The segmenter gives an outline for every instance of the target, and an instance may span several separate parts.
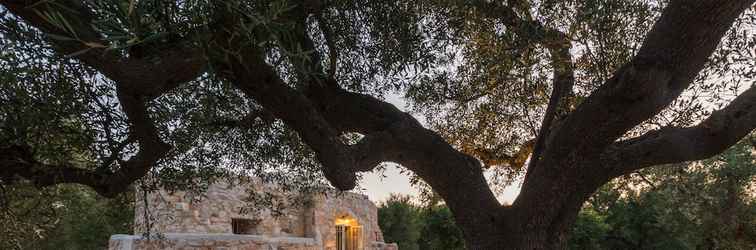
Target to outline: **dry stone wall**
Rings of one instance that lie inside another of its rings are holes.
[[[326,250],[336,250],[336,234],[335,227],[336,219],[343,218],[355,219],[362,228],[363,245],[368,245],[374,242],[383,242],[383,236],[378,225],[377,216],[377,207],[363,195],[351,193],[337,193],[335,192],[326,196],[321,196],[316,199],[314,203],[314,211],[315,225],[323,238]]]
[[[305,216],[308,208],[290,208],[287,214],[279,216],[272,216],[270,210],[263,209],[258,212],[248,212],[250,206],[255,205],[244,202],[250,192],[275,192],[275,186],[263,186],[259,183],[252,185],[230,185],[223,183],[216,183],[209,186],[206,192],[202,194],[194,194],[182,191],[170,192],[163,190],[149,193],[146,197],[148,210],[145,216],[145,209],[144,196],[137,195],[136,203],[135,234],[143,234],[147,232],[156,233],[232,233],[232,219],[244,219],[256,222],[256,226],[252,233],[272,237],[304,237],[309,236],[305,230]]]
[[[244,209],[255,205],[246,200],[250,192],[277,193],[276,185],[263,185],[258,181],[248,185],[232,185],[217,183],[210,185],[206,193],[199,195],[180,191],[172,192],[162,190],[145,194],[138,193],[136,202],[135,235],[115,235],[111,237],[109,249],[114,250],[172,249],[237,249],[254,250],[258,249],[273,250],[336,250],[336,224],[338,219],[348,219],[361,229],[360,239],[362,250],[398,250],[397,244],[386,244],[377,222],[377,208],[366,196],[347,192],[333,192],[315,195],[303,195],[298,199],[305,199],[307,206],[291,209],[281,216],[272,216],[270,209],[263,209],[257,212],[249,213]],[[233,219],[243,219],[247,222],[254,222],[255,226],[246,234],[233,234]],[[146,238],[141,235],[154,235]]]
[[[160,249],[173,250],[198,250],[202,249],[225,250],[269,250],[273,249],[280,250],[317,250],[322,249],[312,238],[290,237],[269,237],[257,235],[212,234],[167,234],[147,239],[143,237],[130,235],[115,235],[111,237],[110,244],[110,250],[156,250]]]
[[[160,236],[163,238],[155,238],[147,239],[141,236],[127,235],[113,235],[110,240],[110,250],[218,250],[324,250],[323,245],[312,238],[290,237],[268,237],[256,235],[210,234],[167,234]],[[397,245],[380,242],[374,242],[364,248],[366,250],[398,250]]]

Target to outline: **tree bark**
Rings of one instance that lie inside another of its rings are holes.
[[[602,159],[605,151],[621,136],[639,123],[653,116],[681,94],[700,70],[736,17],[754,1],[675,1],[670,4],[649,34],[640,51],[631,62],[618,70],[615,75],[558,124],[548,126],[562,101],[559,97],[569,91],[572,83],[569,47],[558,41],[558,33],[537,25],[523,25],[528,27],[542,27],[531,31],[541,34],[535,42],[546,42],[551,45],[555,67],[555,96],[549,105],[551,110],[545,120],[539,140],[541,144],[536,151],[539,155],[531,165],[520,195],[512,206],[501,206],[488,186],[478,160],[455,149],[438,134],[425,128],[410,115],[402,112],[392,105],[367,95],[348,92],[340,88],[332,77],[309,75],[296,84],[301,90],[288,85],[276,77],[274,70],[264,63],[259,51],[248,50],[229,62],[218,62],[231,72],[227,77],[246,94],[298,132],[306,143],[315,151],[327,177],[338,189],[350,189],[354,184],[354,173],[362,171],[370,171],[377,163],[389,161],[398,163],[415,173],[445,200],[463,231],[469,249],[564,249],[574,221],[584,201],[598,188],[609,181],[615,173]],[[337,138],[344,132],[357,132],[366,136],[356,145],[346,145]],[[750,112],[737,122],[746,132],[753,129]],[[517,25],[525,23],[512,11],[504,13],[507,23]],[[319,62],[321,57],[313,52],[310,62]],[[750,104],[736,101],[737,111]],[[299,46],[309,48],[308,39],[304,38]],[[233,49],[235,44],[223,44]],[[743,134],[731,134],[736,139]]]
[[[696,159],[722,151],[756,128],[756,90],[750,89],[726,108],[695,127],[662,129],[631,140],[617,141],[627,131],[660,112],[689,86],[738,15],[753,4],[754,0],[672,0],[665,9],[635,57],[570,113],[562,107],[574,82],[569,45],[564,34],[532,20],[520,18],[517,12],[497,2],[475,1],[483,14],[500,19],[515,32],[532,34],[527,42],[538,43],[549,49],[554,70],[554,90],[533,151],[534,156],[517,200],[509,207],[500,204],[486,182],[480,161],[454,148],[437,133],[424,127],[410,115],[385,102],[368,95],[352,93],[340,88],[333,76],[335,69],[319,74],[299,74],[302,81],[291,85],[282,80],[273,67],[265,62],[265,53],[232,31],[242,18],[234,18],[234,13],[223,13],[218,20],[224,26],[211,38],[220,48],[217,53],[227,53],[212,63],[220,73],[251,99],[292,128],[315,152],[327,179],[337,188],[347,190],[354,187],[357,172],[369,171],[382,162],[396,162],[415,173],[443,198],[463,231],[469,249],[562,249],[583,203],[594,191],[617,175],[654,165]],[[116,172],[99,175],[65,166],[47,166],[35,161],[26,152],[15,147],[1,147],[0,152],[12,152],[0,158],[0,175],[9,178],[19,176],[47,183],[77,182],[96,187],[101,193],[112,194],[143,175],[170,150],[170,145],[163,142],[147,111],[147,102],[203,73],[206,63],[196,48],[177,46],[159,55],[160,63],[137,57],[125,58],[100,48],[89,48],[79,42],[58,42],[59,51],[70,54],[87,48],[93,51],[79,54],[77,58],[117,82],[118,97],[130,122],[130,132],[140,144],[140,151]],[[46,23],[32,11],[29,1],[0,0],[11,12],[43,31],[59,35],[67,34]],[[106,43],[89,25],[86,13],[71,16],[86,42]],[[677,154],[655,153],[686,139],[695,141],[697,145]],[[296,63],[299,67],[322,71],[320,56],[313,52],[309,67],[306,60]],[[312,41],[305,35],[281,46],[297,46],[314,51]],[[346,132],[362,133],[365,137],[354,145],[348,145],[339,137]],[[295,8],[289,16],[303,22],[312,9]],[[334,48],[330,48],[330,60],[338,59]],[[559,123],[553,121],[557,114],[566,116]]]

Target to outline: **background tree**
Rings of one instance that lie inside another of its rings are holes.
[[[400,248],[405,249],[411,249],[415,250],[420,249],[418,243],[421,236],[422,224],[418,209],[412,202],[410,196],[403,196],[392,194],[386,201],[380,204],[378,210],[379,225],[383,234],[385,242],[397,243]]]
[[[420,249],[439,249],[458,250],[465,249],[462,232],[456,224],[455,224],[453,216],[449,208],[444,205],[437,205],[423,208],[420,215],[422,227],[421,235],[419,241]]]
[[[734,144],[756,127],[753,40],[753,0],[660,1],[656,0],[610,1],[393,1],[346,0],[312,1],[277,0],[263,1],[49,1],[1,0],[2,61],[0,175],[3,185],[27,181],[41,187],[70,182],[88,185],[104,196],[115,196],[146,174],[154,174],[168,187],[195,187],[225,174],[217,166],[285,182],[284,188],[300,190],[321,184],[322,177],[340,191],[354,188],[360,172],[370,171],[383,162],[396,162],[432,188],[451,210],[469,249],[563,249],[581,207],[594,191],[611,180],[648,167],[709,158]],[[512,205],[501,205],[497,200],[484,174],[497,186],[522,177],[522,191]],[[428,127],[380,98],[393,92],[403,93],[415,114],[425,118]]]
[[[756,182],[756,164],[752,141],[744,140],[732,148],[713,158],[702,161],[659,169],[645,170],[616,181],[604,187],[590,199],[578,217],[573,237],[568,245],[572,249],[746,249],[756,247],[756,233],[751,225],[756,223],[756,197],[752,191]]]
[[[112,199],[104,199],[88,188],[70,184],[47,188],[40,190],[30,185],[16,185],[3,186],[2,193],[3,200],[0,222],[3,226],[0,232],[0,249],[102,249],[107,248],[110,235],[117,234],[129,234],[133,232],[132,227],[134,216],[133,194],[129,191]]]
[[[747,138],[721,154],[706,160],[672,166],[665,169],[651,169],[628,175],[607,184],[592,196],[579,213],[568,244],[568,249],[748,249],[756,246],[756,233],[751,225],[756,224],[756,197],[753,192],[756,185],[756,152],[753,147],[754,140]],[[450,211],[444,205],[433,202],[434,199],[424,199],[430,203],[415,204],[409,196],[392,196],[389,200],[379,205],[379,222],[383,230],[390,233],[384,237],[390,242],[399,242],[400,247],[410,246],[421,249],[464,249],[462,233],[454,222]],[[404,223],[412,225],[402,225],[398,230],[386,224],[396,225]],[[395,216],[399,207],[405,216]],[[408,243],[408,234],[415,238]]]
[[[604,249],[604,241],[610,228],[610,227],[605,221],[604,217],[591,208],[583,208],[578,215],[573,230],[572,235],[569,240],[568,245],[569,249],[584,249],[589,250],[600,249]]]
[[[401,249],[421,249],[425,250],[440,249],[465,249],[461,230],[456,226],[451,212],[446,206],[437,204],[425,204],[423,205],[413,202],[411,196],[393,194],[384,202],[378,205],[378,220],[386,242],[394,242],[398,244]]]

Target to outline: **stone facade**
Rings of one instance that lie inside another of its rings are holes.
[[[245,200],[250,192],[277,193],[276,185],[263,185],[258,182],[250,185],[229,185],[222,183],[216,183],[209,186],[206,193],[200,196],[194,195],[184,192],[169,192],[162,190],[149,193],[144,196],[137,194],[135,224],[135,235],[113,235],[110,240],[110,250],[163,249],[240,249],[251,250],[255,249],[320,250],[337,250],[338,231],[336,226],[345,223],[350,223],[349,227],[357,229],[350,236],[357,249],[372,250],[397,250],[396,244],[385,244],[377,220],[377,208],[366,196],[352,193],[301,195],[295,199],[302,199],[306,205],[288,209],[283,215],[273,216],[271,209],[261,209],[253,213],[244,209],[254,205]],[[152,237],[142,237],[149,232]],[[148,208],[145,212],[144,197]]]
[[[154,239],[145,239],[144,237],[131,235],[115,235],[111,237],[109,244],[109,249],[132,249],[149,250],[170,249],[203,250],[207,249],[222,250],[268,250],[272,249],[285,250],[319,250],[323,248],[317,244],[314,239],[310,238],[296,237],[269,237],[258,235],[215,234],[214,234],[168,233]],[[391,249],[389,248],[377,248],[380,249]]]

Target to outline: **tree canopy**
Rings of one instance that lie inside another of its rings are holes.
[[[126,192],[112,199],[105,199],[99,196],[90,189],[85,187],[67,184],[60,185],[43,189],[38,189],[30,185],[8,185],[4,184],[1,192],[3,198],[0,204],[0,224],[4,225],[0,231],[0,249],[61,249],[69,250],[81,249],[94,250],[107,248],[110,236],[114,234],[127,234],[133,232],[132,227],[134,216],[133,192]]]
[[[384,239],[387,242],[397,243],[400,249],[444,249],[449,250],[460,249],[464,249],[464,242],[461,231],[453,221],[453,217],[448,207],[443,205],[430,203],[422,204],[418,204],[412,201],[412,196],[392,194],[387,200],[379,204],[378,211],[378,222],[383,233]]]
[[[579,215],[569,245],[570,249],[746,249],[756,247],[756,231],[752,226],[756,221],[756,163],[752,139],[747,139],[714,158],[688,164],[679,164],[665,168],[643,170],[620,178],[606,185],[590,198]]]
[[[714,157],[704,160],[639,171],[616,179],[601,187],[583,206],[576,220],[567,248],[577,250],[610,249],[750,249],[756,245],[756,209],[756,153],[753,149],[756,139],[752,137],[745,139],[726,151]],[[432,200],[425,200],[418,203],[412,201],[416,197],[393,195],[379,205],[378,220],[387,242],[396,242],[401,249],[464,249],[461,233],[455,224],[447,207]]]
[[[566,1],[534,0],[484,1],[427,0],[393,1],[350,0],[170,1],[147,0],[59,1],[0,0],[0,179],[4,185],[27,181],[41,187],[71,182],[85,185],[111,198],[148,174],[158,177],[164,185],[179,188],[195,187],[229,172],[255,174],[267,180],[284,182],[284,188],[301,189],[327,183],[340,190],[354,189],[360,173],[371,171],[385,162],[398,163],[433,189],[447,204],[471,249],[550,249],[563,247],[581,206],[595,190],[612,179],[649,167],[708,158],[729,148],[756,128],[756,69],[753,0],[641,0],[619,1],[604,0]],[[491,187],[510,183],[521,178],[523,190],[512,205],[499,204]],[[412,113],[406,113],[382,99],[395,94],[406,98]]]

